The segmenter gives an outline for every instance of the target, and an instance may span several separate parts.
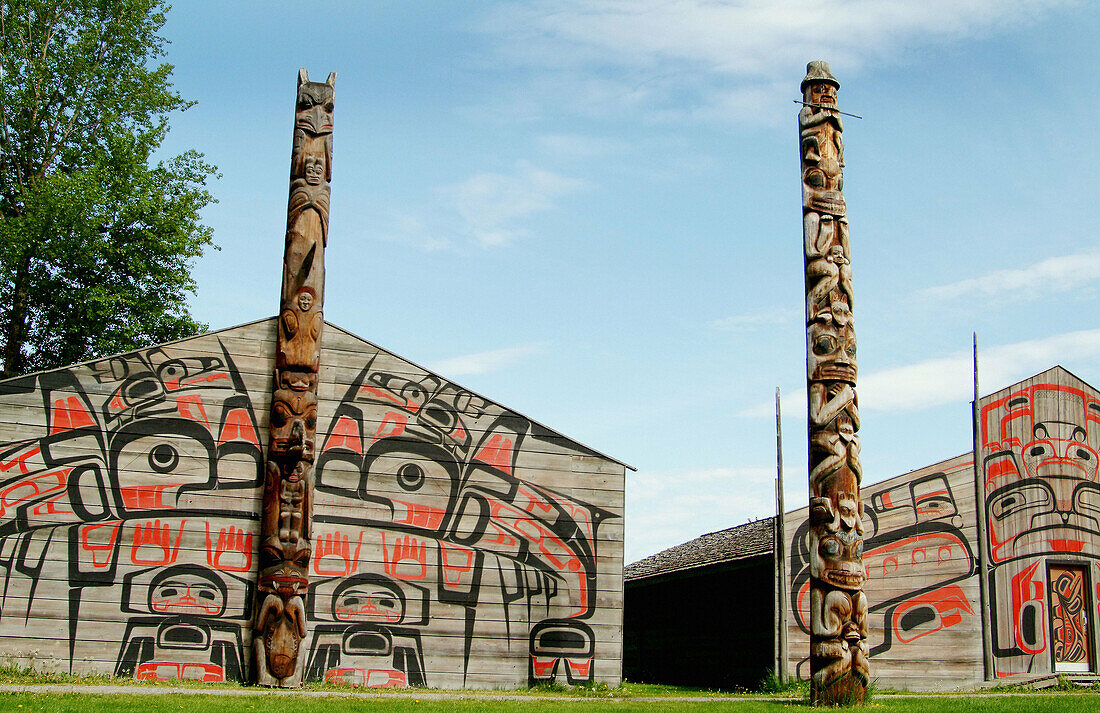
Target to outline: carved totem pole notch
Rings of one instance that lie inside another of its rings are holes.
[[[799,113],[803,201],[806,290],[810,520],[810,647],[811,697],[815,704],[853,704],[863,701],[869,679],[867,636],[867,601],[863,589],[865,577],[862,559],[864,532],[860,485],[861,477],[858,403],[855,389],[857,371],[848,225],[843,188],[843,126],[836,99],[840,85],[824,61],[809,62],[802,84],[803,106]]]
[[[297,687],[302,683],[307,653],[307,626],[305,601],[312,548],[311,532],[314,486],[314,449],[317,415],[317,386],[323,325],[324,251],[327,241],[332,149],[333,108],[335,72],[324,83],[310,82],[305,69],[299,72],[290,177],[290,189],[273,384],[260,530],[259,569],[253,636],[253,680],[264,686]]]

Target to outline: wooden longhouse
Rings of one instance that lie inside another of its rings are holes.
[[[624,465],[343,330],[326,323],[319,371],[312,552],[307,606],[306,679],[370,686],[513,687],[544,681],[619,683],[620,677]],[[168,344],[0,382],[0,658],[43,670],[163,680],[245,680],[249,666],[263,476],[277,321],[272,318]]]
[[[984,682],[1024,682],[1055,675],[1096,676],[1100,654],[1100,494],[1100,392],[1059,366],[978,400],[976,450],[863,488],[866,586],[870,620],[869,645],[873,675],[880,687],[913,690],[973,689]],[[624,673],[630,680],[709,687],[751,686],[761,681],[776,659],[771,518],[706,535],[625,567]],[[788,674],[808,676],[809,588],[808,509],[786,512]],[[984,555],[988,615],[984,617],[980,575]],[[988,534],[979,536],[979,514],[984,515]],[[760,618],[744,617],[746,611],[762,611]]]

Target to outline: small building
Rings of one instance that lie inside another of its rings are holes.
[[[324,328],[319,376],[312,555],[306,609],[307,678],[369,686],[510,687],[551,680],[616,684],[620,682],[624,465],[331,324]],[[243,680],[251,654],[264,451],[267,440],[276,329],[274,317],[193,338],[0,382],[0,659],[45,670],[163,680]]]
[[[734,528],[708,534],[629,565],[624,572],[625,586],[623,675],[627,680],[683,686],[729,689],[754,687],[760,682],[773,658],[772,644],[774,595],[771,584],[774,572],[772,517]],[[750,646],[734,645],[730,642],[753,642]],[[761,616],[747,615],[753,611],[766,613]],[[746,581],[760,586],[743,587]]]
[[[1050,675],[1096,674],[1100,642],[1093,627],[1100,618],[1100,492],[1097,465],[1100,460],[1100,392],[1059,366],[978,400],[977,455],[971,452],[861,488],[864,506],[866,593],[869,604],[872,677],[883,687],[913,690],[943,690],[974,687],[986,679],[1010,681]],[[626,567],[624,671],[632,680],[675,683],[654,662],[659,662],[635,627],[658,616],[650,592],[659,577],[666,591],[678,590],[677,605],[690,595],[695,605],[682,619],[683,638],[717,658],[736,639],[738,648],[758,652],[754,669],[730,662],[739,680],[760,680],[775,660],[774,560],[770,544],[761,543],[771,519],[707,535]],[[785,513],[787,539],[789,674],[808,677],[809,587],[808,508]],[[744,574],[702,596],[684,594],[706,573],[722,568],[739,570]],[[712,676],[704,666],[689,676],[694,686],[727,686],[728,670]],[[987,558],[988,622],[983,628],[980,557]],[[712,623],[734,618],[746,638],[737,639]],[[978,537],[978,506],[988,522],[986,538]],[[984,646],[988,647],[993,668],[986,670]]]

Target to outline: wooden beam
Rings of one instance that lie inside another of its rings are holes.
[[[774,671],[779,682],[783,684],[787,682],[788,653],[787,568],[783,468],[783,455],[780,388],[777,386],[775,395],[776,415],[777,462],[776,491],[776,514],[773,531],[773,557],[775,565],[775,599],[776,653]]]
[[[994,680],[996,673],[993,655],[988,574],[988,533],[986,519],[984,484],[984,467],[981,456],[980,420],[977,334],[973,332],[973,390],[972,413],[974,464],[975,510],[977,517],[977,535],[979,595],[980,599],[984,680],[989,681]]]

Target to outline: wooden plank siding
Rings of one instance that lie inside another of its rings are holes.
[[[380,685],[507,687],[548,679],[617,683],[621,680],[624,465],[332,325],[326,325],[319,378],[313,552],[307,609],[310,621],[308,677]],[[165,345],[0,383],[0,658],[45,669],[151,678],[233,679],[246,676],[255,581],[262,460],[266,441],[275,338],[274,318]]]
[[[990,541],[992,640],[996,677],[1008,680],[1017,675],[1051,673],[1056,648],[1071,644],[1051,616],[1051,598],[1059,595],[1049,577],[1050,565],[1080,565],[1086,569],[1084,600],[1087,625],[1093,629],[1082,642],[1095,673],[1098,649],[1096,623],[1100,621],[1100,485],[1096,466],[1100,449],[1100,392],[1059,366],[979,400],[981,470]]]
[[[865,514],[865,591],[869,604],[869,646],[871,654],[871,675],[880,687],[913,690],[937,690],[972,687],[982,680],[981,624],[977,564],[973,454],[964,455],[861,488]],[[808,508],[786,513],[790,579],[788,672],[808,678],[809,630],[808,573]]]

